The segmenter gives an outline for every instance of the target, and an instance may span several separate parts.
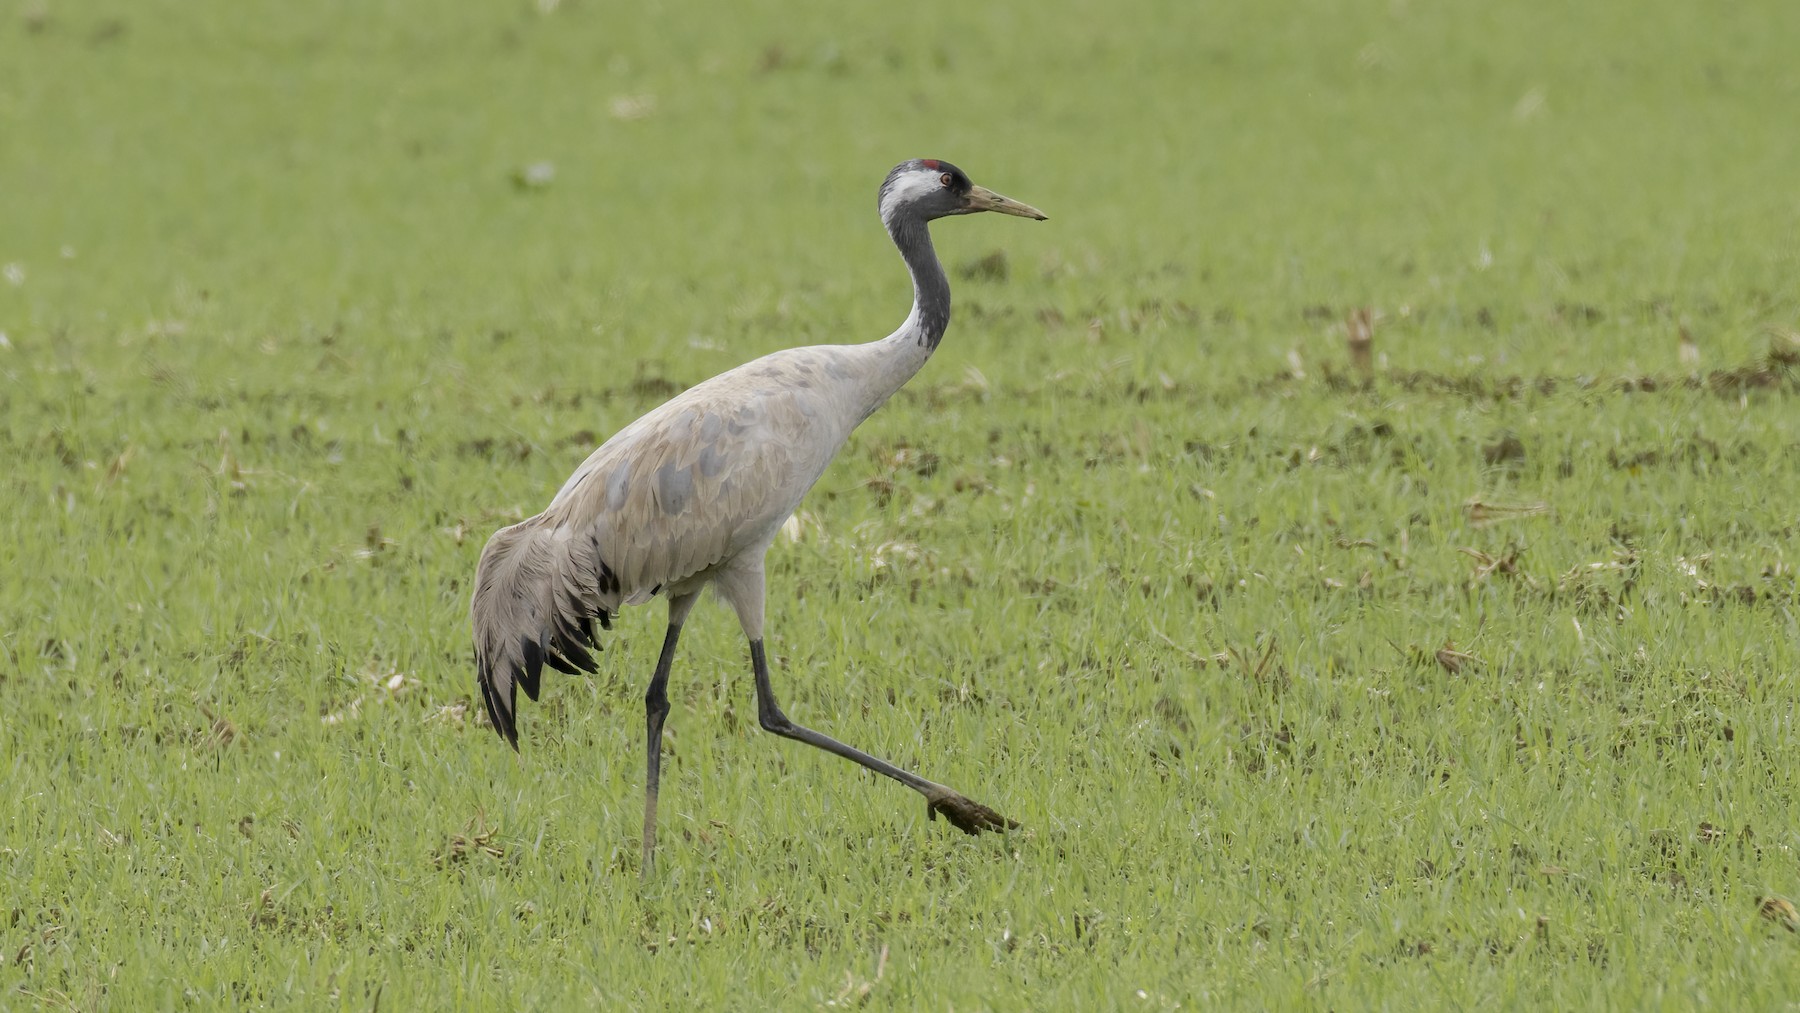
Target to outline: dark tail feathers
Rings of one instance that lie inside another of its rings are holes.
[[[611,613],[601,605],[594,574],[575,564],[566,548],[570,541],[535,517],[494,533],[482,552],[471,603],[471,616],[478,681],[489,718],[498,733],[517,750],[516,689],[522,686],[530,699],[537,700],[541,673],[545,665],[563,673],[594,672],[597,667],[589,648],[600,649],[594,625],[596,618],[603,629],[611,629]]]

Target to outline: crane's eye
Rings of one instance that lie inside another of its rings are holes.
[[[952,187],[953,179],[952,175],[948,173],[944,173],[940,178],[941,185],[946,188]]]

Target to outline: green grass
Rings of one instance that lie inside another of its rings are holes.
[[[857,1002],[897,1008],[1777,1008],[1789,1003],[1800,938],[1757,914],[1761,896],[1799,897],[1800,525],[1800,192],[1794,185],[1800,6],[1365,4],[720,5],[708,12],[599,3],[238,5],[28,1],[0,13],[0,766],[0,1007],[786,1008]],[[744,646],[727,611],[697,612],[675,671],[657,875],[639,886],[643,688],[662,634],[661,605],[622,616],[595,679],[557,678],[525,713],[518,761],[477,715],[464,611],[477,553],[491,529],[539,509],[593,444],[678,389],[775,347],[881,337],[906,313],[906,283],[872,208],[881,173],[910,155],[952,158],[979,182],[1046,209],[1044,225],[986,216],[939,225],[959,310],[937,359],[858,434],[803,507],[802,537],[771,554],[770,645],[789,714],[957,787],[1025,824],[1018,835],[970,839],[929,821],[911,793],[756,728]],[[1373,370],[1349,363],[1345,318],[1360,306],[1376,312]]]

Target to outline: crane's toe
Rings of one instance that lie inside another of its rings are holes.
[[[935,820],[940,813],[954,825],[968,834],[975,835],[983,831],[1001,832],[1021,827],[1018,822],[1005,818],[994,810],[954,792],[948,792],[942,795],[928,797],[928,818]]]

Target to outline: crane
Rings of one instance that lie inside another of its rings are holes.
[[[911,273],[915,301],[905,321],[887,337],[869,343],[802,347],[778,351],[701,382],[637,419],[602,444],[573,472],[542,513],[497,531],[484,546],[470,606],[478,681],[491,725],[517,751],[517,689],[537,700],[544,666],[569,674],[597,670],[589,648],[600,649],[594,624],[608,630],[621,608],[667,597],[667,629],[645,700],[648,757],[640,874],[649,875],[654,859],[663,724],[668,713],[667,684],[682,628],[702,590],[709,585],[733,608],[748,644],[761,728],[833,753],[923,794],[931,820],[940,815],[969,835],[1019,826],[983,804],[789,719],[776,702],[764,647],[765,555],[782,526],[856,428],[925,365],[946,331],[952,306],[948,281],[931,243],[928,223],[938,218],[988,211],[1045,221],[1043,212],[972,183],[964,171],[940,159],[912,159],[892,168],[879,189],[880,217]]]

